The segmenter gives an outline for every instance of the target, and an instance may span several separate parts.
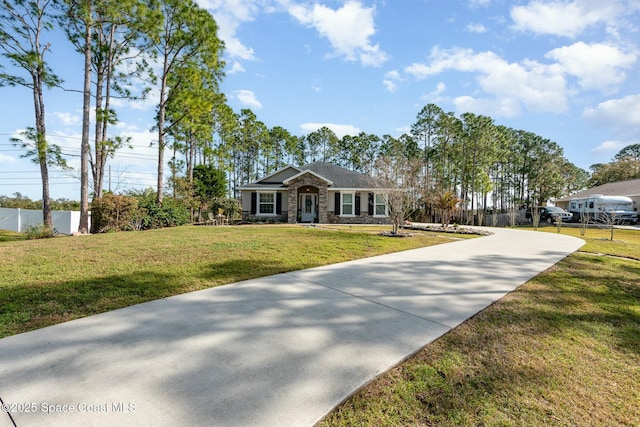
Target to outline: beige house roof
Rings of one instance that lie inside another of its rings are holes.
[[[556,200],[556,202],[561,202],[568,201],[573,198],[586,197],[596,194],[611,196],[619,196],[636,197],[640,196],[640,179],[635,179],[631,180],[623,181],[605,184],[581,191],[566,197],[561,198]]]

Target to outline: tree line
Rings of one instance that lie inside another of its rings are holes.
[[[435,195],[451,192],[463,201],[464,210],[476,211],[490,206],[502,210],[531,205],[545,204],[547,200],[563,196],[584,188],[589,177],[588,173],[565,158],[563,150],[557,143],[533,133],[499,125],[490,117],[468,113],[457,116],[433,104],[426,105],[417,115],[410,131],[398,137],[361,133],[340,138],[326,126],[303,136],[296,136],[278,125],[270,129],[256,117],[252,110],[244,109],[237,115],[222,103],[216,116],[220,118],[214,136],[201,139],[192,156],[193,147],[176,150],[172,160],[177,177],[181,168],[195,161],[215,165],[227,173],[230,196],[237,197],[239,187],[271,173],[288,164],[301,165],[315,161],[326,161],[354,171],[375,175],[381,174],[379,159],[390,158],[417,165],[408,177],[406,171],[397,178],[414,196],[416,209],[429,209],[429,200]]]
[[[592,172],[588,182],[589,187],[597,186],[612,182],[622,181],[640,178],[640,143],[629,145],[621,149],[613,158],[611,162],[607,163],[600,163],[589,166]]]
[[[375,175],[380,173],[379,159],[389,159],[414,164],[411,177],[398,177],[414,198],[414,209],[432,215],[432,195],[452,193],[462,200],[465,213],[487,208],[502,209],[535,204],[579,190],[587,184],[588,173],[569,162],[558,144],[536,134],[499,125],[490,117],[468,113],[457,116],[433,104],[426,105],[417,115],[410,131],[400,137],[362,133],[339,137],[326,126],[301,137],[280,126],[268,127],[248,108],[235,113],[218,86],[224,76],[223,43],[217,36],[217,25],[210,13],[190,0],[0,0],[0,49],[3,61],[0,65],[0,85],[20,85],[30,90],[34,97],[35,123],[18,142],[41,168],[44,223],[51,226],[48,169],[51,165],[66,166],[59,149],[46,140],[44,89],[64,87],[64,83],[46,63],[52,46],[47,39],[53,30],[64,30],[69,41],[84,61],[83,101],[81,156],[80,232],[88,232],[89,189],[94,199],[102,199],[107,160],[119,150],[127,148],[130,141],[110,134],[118,119],[113,99],[135,100],[144,98],[153,89],[159,93],[154,129],[157,133],[157,169],[156,204],[162,206],[167,188],[173,198],[198,192],[197,166],[220,171],[224,179],[224,190],[230,198],[238,198],[239,187],[290,164],[299,165],[320,160],[336,164],[354,171]],[[94,130],[90,141],[92,117]],[[163,173],[168,164],[169,177]]]

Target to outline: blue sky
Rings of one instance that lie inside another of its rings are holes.
[[[497,124],[530,131],[559,143],[568,159],[586,170],[592,163],[607,162],[623,147],[640,141],[640,0],[527,0],[523,1],[477,0],[446,1],[442,0],[198,0],[200,5],[210,10],[220,26],[219,37],[225,41],[226,76],[221,87],[234,111],[249,107],[268,127],[281,126],[300,136],[326,125],[340,136],[362,132],[398,136],[408,130],[422,107],[430,102],[458,115],[467,112],[491,116]],[[149,101],[118,105],[119,123],[112,133],[131,136],[134,150],[124,150],[110,161],[112,190],[154,186],[156,149],[148,147],[153,140],[154,95]],[[19,192],[34,199],[40,198],[38,166],[20,157],[8,140],[34,121],[29,91],[22,88],[0,88],[0,194],[7,195]],[[45,94],[49,140],[62,146],[65,152],[79,154],[81,96],[53,89]],[[55,36],[49,60],[70,87],[80,87],[81,56],[73,51],[63,37]],[[51,196],[79,199],[78,172],[52,171]]]

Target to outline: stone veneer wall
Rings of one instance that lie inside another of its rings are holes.
[[[361,215],[349,217],[343,217],[336,215],[332,212],[328,212],[328,223],[333,224],[391,224],[391,221],[389,217],[378,217],[370,216],[366,211],[361,213]]]
[[[275,223],[287,223],[288,219],[288,212],[282,212],[282,214],[272,216],[268,216],[262,215],[260,216],[253,214],[249,211],[242,211],[242,217],[243,221],[250,222]]]
[[[327,182],[310,173],[307,173],[299,177],[289,183],[288,200],[288,211],[291,215],[288,215],[288,223],[292,224],[297,222],[298,198],[298,189],[306,186],[310,186],[318,188],[318,223],[328,223],[327,212],[327,201],[328,195]]]

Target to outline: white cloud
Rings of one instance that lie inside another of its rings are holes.
[[[481,88],[491,98],[479,99],[467,97],[457,99],[457,105],[492,107],[483,114],[494,114],[504,116],[513,116],[519,114],[522,108],[532,111],[564,112],[567,108],[566,82],[559,67],[543,65],[534,61],[525,60],[521,63],[510,63],[490,51],[478,53],[468,49],[441,50],[435,47],[431,52],[429,64],[415,63],[405,68],[405,72],[419,80],[451,70],[478,74],[477,80]]]
[[[8,156],[2,153],[0,153],[0,163],[16,163],[19,161],[15,158],[10,156]]]
[[[74,114],[67,112],[53,112],[50,113],[53,118],[57,123],[55,124],[61,124],[65,126],[69,126],[74,125],[80,123],[80,115]]]
[[[458,113],[471,112],[480,115],[487,115],[487,114],[506,117],[513,117],[520,113],[521,107],[517,101],[509,98],[498,99],[480,98],[476,98],[469,96],[461,96],[455,98],[453,102]]]
[[[547,53],[545,57],[556,60],[565,73],[576,76],[582,89],[600,89],[623,82],[626,78],[625,70],[630,69],[637,60],[636,53],[626,53],[614,46],[600,43],[588,44],[580,41],[572,45],[555,49]]]
[[[116,98],[112,98],[110,102],[111,106],[115,108],[129,108],[133,110],[140,111],[152,111],[158,106],[160,98],[160,93],[159,88],[156,87],[147,93],[145,98],[134,99],[132,100]],[[130,89],[136,89],[133,85]]]
[[[576,78],[579,89],[615,90],[615,86],[625,81],[627,77],[627,70],[632,69],[639,56],[634,52],[626,52],[612,44],[578,42],[571,45],[552,50],[544,56],[554,62],[546,64],[526,59],[519,62],[509,62],[491,51],[475,52],[470,49],[457,48],[446,50],[433,47],[428,61],[412,64],[404,68],[404,72],[418,80],[424,79],[450,71],[455,71],[474,74],[481,90],[485,95],[476,94],[459,97],[455,101],[457,106],[464,111],[475,111],[509,117],[520,114],[523,110],[541,112],[566,112],[569,105],[569,96],[574,94],[575,90],[571,91],[568,84],[569,79]],[[386,88],[395,90],[395,83],[401,79],[399,73],[385,75]],[[438,93],[427,95],[437,97]]]
[[[370,43],[370,39],[375,33],[374,18],[375,8],[365,8],[359,1],[349,0],[341,8],[334,10],[326,6],[316,3],[312,7],[300,4],[294,4],[289,7],[289,12],[299,23],[316,29],[321,36],[328,39],[334,51],[331,56],[340,56],[349,61],[359,61],[366,66],[379,66],[388,60],[388,55],[380,49],[379,45]]]
[[[640,133],[640,94],[629,95],[622,98],[609,100],[599,103],[596,107],[585,110],[584,117],[591,122],[596,125],[613,127],[618,129],[618,133],[624,135],[635,135],[636,138]]]
[[[132,96],[139,99],[126,99],[115,96],[110,99],[110,106],[114,108],[130,108],[137,111],[152,111],[158,106],[159,100],[159,87],[151,85],[147,77],[139,78],[132,78],[120,83],[123,89],[129,91]],[[118,65],[117,71],[131,76],[135,75],[141,60],[146,60],[155,75],[159,77],[162,73],[163,66],[159,58],[155,58],[150,54],[133,49],[129,54],[130,58]],[[149,86],[151,89],[143,99],[142,97],[145,91]],[[81,111],[78,115],[79,120],[81,120]],[[95,105],[91,105],[92,111],[94,111]]]
[[[375,33],[374,19],[375,7],[366,8],[357,0],[349,0],[341,7],[334,10],[327,6],[316,3],[312,5],[297,3],[290,0],[196,0],[200,6],[210,11],[218,25],[218,37],[225,42],[225,55],[234,61],[256,61],[256,54],[253,48],[244,44],[238,34],[241,25],[255,20],[260,13],[270,13],[286,11],[299,23],[316,29],[321,36],[328,39],[333,49],[332,56],[339,56],[351,61],[357,61],[366,66],[379,66],[388,60],[388,55],[376,44],[371,43],[370,39]],[[245,71],[242,66],[237,62],[231,65],[230,74]]]
[[[486,28],[483,24],[479,23],[475,23],[473,24],[468,24],[466,28],[466,29],[469,33],[473,33],[480,34],[487,32]]]
[[[249,90],[235,90],[234,93],[235,97],[243,104],[256,109],[261,109],[262,105],[257,99],[253,91]]]
[[[299,126],[304,132],[309,133],[314,132],[318,130],[323,127],[326,127],[330,129],[335,133],[337,137],[341,139],[346,135],[358,135],[361,131],[360,129],[351,125],[338,124],[330,123],[305,123]]]
[[[201,7],[208,9],[214,17],[218,26],[218,37],[225,42],[225,53],[232,58],[246,60],[254,60],[255,58],[253,49],[243,44],[237,36],[237,32],[240,24],[254,20],[260,10],[261,2],[253,0],[196,0]]]
[[[405,134],[409,135],[411,132],[411,126],[409,125],[404,125],[406,126],[399,127],[395,129],[396,133],[396,137],[400,137],[400,136]],[[423,106],[418,106],[418,108],[421,108]]]
[[[244,72],[245,70],[244,66],[238,61],[233,61],[230,66],[226,73],[230,75],[230,74],[234,74]]]
[[[592,150],[592,153],[616,153],[626,146],[631,143],[619,141],[611,140],[609,141],[605,141],[597,147]]]
[[[57,132],[53,133],[48,133],[48,143],[57,146],[61,148],[63,152],[68,153],[77,154],[78,158],[80,155],[80,143],[82,138],[80,133],[72,132]],[[90,141],[93,142],[93,136]]]
[[[442,98],[440,96],[446,89],[446,84],[443,82],[439,82],[436,87],[433,91],[422,96],[421,95],[421,99],[426,101],[430,103],[436,103],[440,102]]]
[[[157,167],[158,147],[158,136],[156,132],[146,130],[142,131],[126,130],[119,134],[124,138],[129,138],[129,142],[131,148],[126,147],[119,150],[116,154],[114,160],[120,165],[135,167],[136,171],[147,169],[153,170]],[[171,155],[168,148],[164,156],[172,156]]]
[[[604,24],[612,27],[616,26],[616,18],[624,12],[625,8],[622,1],[617,0],[597,1],[580,0],[571,2],[563,1],[553,1],[533,0],[528,5],[512,7],[510,13],[514,23],[513,28],[519,31],[530,32],[540,34],[561,36],[575,38],[589,27],[598,24]]]
[[[398,70],[393,70],[388,72],[384,76],[383,83],[387,90],[392,93],[397,90],[397,83],[403,81]]]

